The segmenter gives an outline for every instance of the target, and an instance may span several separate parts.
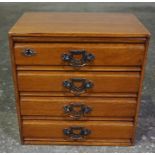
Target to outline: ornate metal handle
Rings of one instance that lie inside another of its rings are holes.
[[[83,93],[88,89],[92,88],[93,87],[93,83],[90,81],[83,78],[71,78],[73,79],[66,80],[63,82],[63,86],[68,89],[70,90],[70,92],[76,95],[81,95],[79,94]],[[76,84],[80,84],[80,86],[76,86]]]
[[[64,135],[68,136],[71,140],[82,140],[87,136],[91,134],[91,130],[85,128],[83,127],[76,126],[72,127],[66,128],[63,130]]]
[[[81,67],[86,65],[86,64],[94,61],[95,57],[93,54],[89,53],[88,53],[84,50],[71,50],[67,55],[66,53],[62,55],[62,60],[69,63],[71,66],[76,67]],[[77,57],[79,58],[76,58]]]
[[[28,57],[36,55],[36,52],[31,49],[25,49],[23,52],[24,57],[25,56],[29,56]]]
[[[91,108],[83,104],[79,103],[72,103],[68,105],[65,105],[64,108],[64,113],[68,114],[68,115],[74,119],[80,119],[83,115],[84,117],[86,113],[87,114],[91,112],[93,110]]]

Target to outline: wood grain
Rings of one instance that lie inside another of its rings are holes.
[[[17,22],[14,27],[10,30],[9,34],[12,36],[86,36],[93,37],[91,36],[122,37],[145,37],[149,36],[149,32],[147,30],[139,21],[133,14],[125,13],[67,13],[41,12],[36,12],[38,13],[33,12],[25,13]]]
[[[18,42],[15,46],[15,56],[16,64],[19,65],[55,65],[60,66],[69,65],[69,63],[67,63],[62,60],[62,55],[65,53],[69,54],[68,53],[72,50],[80,50],[84,49],[89,53],[93,54],[95,57],[95,59],[93,63],[88,63],[88,66],[118,66],[139,66],[142,64],[143,60],[144,52],[144,48],[145,48],[143,44],[109,44],[111,43],[105,44],[82,44],[84,43],[76,44],[63,44],[50,43],[52,44],[44,43],[32,43],[34,44],[29,43],[23,44]],[[36,55],[30,57],[24,56],[23,51],[26,49],[31,49],[36,52]]]
[[[120,97],[127,98],[136,98],[138,97],[138,93],[122,93],[124,92],[120,93],[96,93],[90,94],[90,92],[84,92],[86,93],[80,95],[83,97],[99,97],[114,98],[122,98]],[[64,96],[64,92],[51,92],[53,93],[46,91],[47,92],[43,91],[24,91],[20,92],[20,97],[25,96],[31,97],[29,96],[36,97],[62,97]],[[65,95],[67,97],[74,97],[74,94],[69,93],[71,92],[66,92]]]
[[[140,106],[140,100],[142,89],[142,84],[144,76],[144,70],[150,35],[149,31],[146,29],[134,15],[126,13],[66,13],[32,12],[30,13],[25,13],[12,28],[9,32],[9,37],[11,56],[14,83],[15,87],[16,103],[20,132],[21,142],[25,144],[43,144],[92,145],[129,146],[134,144],[136,127],[138,120],[138,114]],[[60,56],[72,49],[85,49],[89,52],[95,54],[96,58],[93,63],[79,69],[78,70],[61,61]],[[86,78],[94,82],[94,87],[77,98],[67,90],[62,87],[62,82],[67,79],[76,78]],[[89,115],[84,117],[77,121],[73,121],[68,115],[64,115],[63,110],[63,106],[74,102],[82,102],[90,106],[93,110]],[[63,129],[72,126],[81,126],[91,129],[92,133],[87,137],[85,141],[71,141],[68,137],[63,135]],[[26,48],[33,48],[37,53],[35,57],[25,57],[20,53]]]
[[[96,67],[88,65],[87,66],[83,66],[83,67],[74,69],[75,70],[83,72],[88,71],[98,71],[96,72],[105,71],[111,71],[115,72],[124,71],[130,72],[129,71],[133,72],[131,71],[137,71],[137,72],[141,71],[141,66],[132,66],[134,67],[124,66],[123,67],[121,66],[95,66]],[[28,65],[17,65],[17,68],[16,69],[20,71],[20,70],[22,71],[27,70],[25,71],[30,71],[32,70],[37,71],[41,70],[40,71],[44,70],[45,71],[71,71],[73,70],[73,67],[69,66],[44,66],[40,65],[36,66],[32,65],[26,66]]]
[[[79,36],[75,36],[69,35],[71,36],[51,36],[53,37],[45,36],[29,36],[23,37],[25,36],[12,36],[10,33],[10,35],[15,43],[82,43],[80,42],[85,43],[136,43],[134,44],[139,43],[143,44],[148,40],[146,39],[150,37],[146,37],[117,37],[113,37],[95,36],[91,37]]]
[[[80,117],[82,118],[85,117],[83,118],[89,119],[89,117],[131,117],[135,116],[135,111],[137,102],[135,98],[99,98],[83,97],[79,98],[77,97],[73,98],[65,97],[21,97],[20,101],[21,111],[21,115],[28,116],[26,115],[35,116],[57,116],[63,118],[70,119],[71,114],[66,114],[64,111],[64,106],[68,105],[72,103],[77,104],[75,103],[80,103],[91,108],[92,110],[91,112]],[[78,111],[80,110],[82,109],[78,109]]]
[[[58,122],[60,121],[41,120],[23,120],[23,137],[26,138],[49,138],[66,139],[69,141],[70,140],[67,136],[63,134],[63,129],[68,128],[72,126],[78,126],[86,128],[92,131],[91,132],[91,134],[85,139],[108,139],[106,138],[115,139],[129,139],[132,137],[133,131],[133,123],[131,122],[123,122],[101,121],[86,121],[88,122],[82,121],[64,121]]]
[[[18,83],[19,91],[53,91],[62,92],[66,92],[70,91],[63,86],[63,81],[73,78],[84,78],[93,82],[94,86],[94,87],[87,91],[91,93],[96,92],[129,92],[131,93],[138,92],[139,84],[139,80],[140,76],[138,72],[118,72],[114,74],[113,72],[102,72],[98,73],[86,72],[85,73],[79,72],[59,72],[39,71],[18,71]]]
[[[9,37],[9,41],[10,55],[11,65],[12,63],[11,68],[13,81],[14,87],[15,96],[16,104],[16,108],[18,121],[19,129],[20,140],[23,145],[22,129],[22,128],[21,121],[22,123],[21,116],[20,106],[19,103],[20,105],[19,99],[20,101],[19,97],[20,99],[19,95],[18,86],[17,82],[18,83],[17,79],[16,68],[15,62],[14,51],[14,43],[11,37]]]
[[[136,114],[134,120],[135,120],[134,123],[134,133],[132,138],[132,142],[134,145],[135,141],[136,136],[135,136],[138,123],[138,118],[140,109],[141,101],[142,92],[143,84],[145,69],[147,59],[147,55],[149,44],[149,39],[150,41],[149,37],[147,41],[146,40],[145,48],[145,52],[142,68],[140,81],[140,85],[138,93],[138,101],[137,99],[138,103],[136,109]]]
[[[128,121],[132,122],[134,121],[134,117],[103,117],[105,116],[98,117],[94,117],[88,116],[90,117],[81,117],[80,121],[97,121],[95,120],[100,121],[124,121],[124,122]],[[71,117],[64,117],[48,116],[40,116],[36,115],[38,116],[34,115],[33,116],[31,115],[21,115],[21,118],[24,120],[50,120],[65,121],[73,121],[73,118]]]
[[[73,141],[75,142],[64,140],[53,139],[47,138],[41,138],[43,139],[39,138],[36,139],[32,138],[25,138],[24,140],[24,144],[29,145],[70,145],[77,146],[75,145],[86,146],[84,145],[89,146],[132,146],[131,140],[129,139],[109,139],[99,140],[95,139],[95,141],[93,140],[82,141],[78,142],[80,141]]]

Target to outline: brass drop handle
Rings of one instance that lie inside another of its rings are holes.
[[[82,50],[72,50],[67,53],[64,53],[62,56],[62,60],[69,63],[71,66],[76,67],[81,67],[87,65],[89,63],[93,62],[95,58],[95,55],[91,53],[86,52],[88,51]],[[76,58],[76,56],[78,56],[81,58]]]
[[[75,119],[79,119],[87,114],[89,114],[92,110],[90,107],[85,105],[81,103],[70,103],[72,104],[65,105],[64,108],[64,113],[69,115],[71,118]]]
[[[21,53],[25,56],[30,57],[36,55],[36,52],[34,50],[30,49],[26,49]]]
[[[83,127],[78,126],[75,126],[71,127],[63,129],[63,131],[64,135],[68,136],[71,140],[84,140],[87,136],[91,134],[91,130],[87,129]]]
[[[94,85],[92,82],[86,79],[82,78],[74,78],[67,80],[63,81],[63,86],[68,89],[71,90],[69,91],[75,95],[80,95],[80,94],[85,92],[86,90],[91,89]],[[80,86],[76,86],[76,83],[80,83]]]

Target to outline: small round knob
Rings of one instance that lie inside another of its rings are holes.
[[[37,53],[31,49],[25,49],[23,52],[24,56],[33,56]]]
[[[67,81],[64,81],[63,84],[64,87],[69,88],[71,87],[71,82]]]
[[[87,60],[89,61],[93,61],[95,58],[96,57],[92,54],[90,52],[87,56]]]

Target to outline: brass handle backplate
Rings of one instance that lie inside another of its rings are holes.
[[[71,140],[84,140],[87,136],[91,134],[91,130],[87,129],[83,127],[78,126],[75,126],[71,127],[63,129],[63,131],[64,135],[68,136]]]
[[[89,114],[92,110],[90,107],[85,105],[81,103],[70,103],[72,104],[65,105],[64,108],[64,113],[69,115],[71,118],[75,119],[79,119],[87,114]]]
[[[94,85],[92,82],[92,81],[82,78],[72,78],[68,80],[65,80],[63,83],[63,85],[64,87],[70,90],[70,92],[77,96],[83,93],[87,90],[92,88]],[[76,86],[77,83],[81,85],[80,86]]]
[[[64,53],[62,56],[62,60],[69,63],[71,66],[79,68],[77,67],[81,67],[87,65],[88,63],[92,63],[93,62],[95,58],[94,54],[90,53],[86,52],[88,51],[82,50],[72,50],[67,53]]]

